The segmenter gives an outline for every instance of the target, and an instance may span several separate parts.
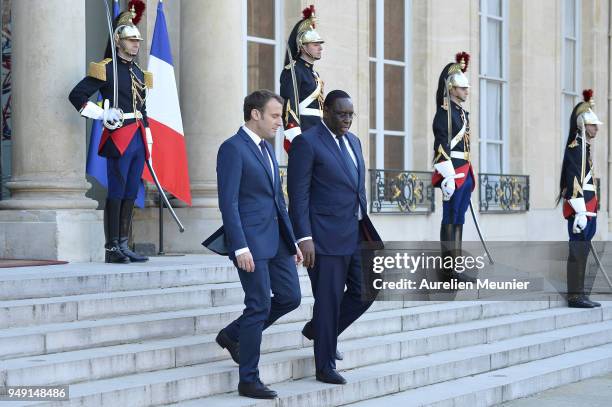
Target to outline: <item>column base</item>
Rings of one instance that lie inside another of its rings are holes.
[[[104,261],[104,243],[103,211],[84,209],[59,209],[55,210],[0,210],[0,258],[61,260],[75,262]]]

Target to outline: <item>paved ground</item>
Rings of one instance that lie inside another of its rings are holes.
[[[602,376],[593,378],[559,387],[528,397],[502,404],[503,407],[567,407],[571,406],[582,407],[610,407],[612,404],[612,374]]]

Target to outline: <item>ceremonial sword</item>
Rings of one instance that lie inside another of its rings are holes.
[[[113,108],[117,108],[118,98],[117,66],[116,57],[117,58],[114,37],[114,31],[112,27],[112,21],[109,7],[106,0],[103,0],[106,12],[112,56],[113,72]],[[155,172],[149,159],[145,161],[153,180],[164,203],[170,212],[173,218],[177,224],[180,232],[184,232],[185,229],[183,225],[176,214],[160,184]]]

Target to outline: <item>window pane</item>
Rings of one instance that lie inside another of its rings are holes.
[[[575,69],[575,52],[576,44],[574,40],[564,39],[564,64],[563,69],[564,73],[563,78],[563,90],[572,92],[576,92]]]
[[[385,1],[384,6],[384,55],[385,59],[404,61],[404,0],[394,0],[392,1]]]
[[[252,42],[248,42],[248,94],[259,89],[268,89],[273,91],[275,89],[274,60],[274,45],[262,44]]]
[[[487,173],[501,173],[501,147],[499,144],[495,144],[487,143]]]
[[[500,78],[501,76],[501,21],[491,19],[487,19],[487,63],[486,74],[491,77],[495,77]]]
[[[376,126],[376,62],[370,62],[370,82],[369,84],[370,102],[369,129],[374,129]]]
[[[575,29],[575,0],[564,0],[564,11],[563,9],[564,17],[564,30],[565,36],[575,38],[576,34]]]
[[[390,136],[386,135],[384,139],[384,169],[389,169],[404,170],[404,136]]]
[[[369,48],[371,57],[376,57],[376,0],[370,0],[369,3],[370,8],[369,9]]]
[[[487,125],[486,127],[487,133],[483,135],[483,138],[489,140],[501,140],[501,127],[502,123],[501,112],[501,84],[489,81],[487,81],[486,88],[487,88],[486,103],[486,121]]]
[[[369,137],[369,168],[372,169],[377,169],[376,162],[376,135],[374,134],[370,134]]]
[[[488,5],[487,3],[488,8],[487,13],[489,15],[500,16],[501,18],[501,0],[488,0]]]
[[[247,35],[270,39],[274,39],[275,14],[274,5],[274,0],[247,0]]]
[[[384,71],[384,126],[385,130],[391,130],[404,131],[404,67],[385,64]]]

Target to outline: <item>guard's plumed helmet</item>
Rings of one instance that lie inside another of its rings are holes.
[[[576,125],[580,129],[582,129],[584,125],[589,124],[599,125],[603,124],[598,118],[593,110],[595,103],[593,97],[593,90],[589,89],[583,90],[583,101],[578,104],[575,108]]]
[[[448,63],[441,72],[436,95],[436,103],[441,106],[444,102],[444,98],[449,90],[454,87],[459,87],[468,88],[470,87],[468,79],[465,73],[467,70],[469,64],[470,56],[467,52],[458,52],[455,57],[455,62]]]
[[[303,45],[310,43],[324,43],[324,41],[315,29],[316,20],[315,13],[315,9],[314,5],[311,5],[302,11],[302,19],[296,23],[289,36],[288,43],[289,52],[290,52],[293,59],[297,59]],[[288,57],[286,57],[285,66],[289,63]]]
[[[141,0],[131,0],[128,4],[128,10],[121,13],[117,19],[115,26],[114,34],[116,40],[121,39],[135,39],[141,41],[143,40],[140,32],[136,26],[142,17],[145,7],[145,3]]]

